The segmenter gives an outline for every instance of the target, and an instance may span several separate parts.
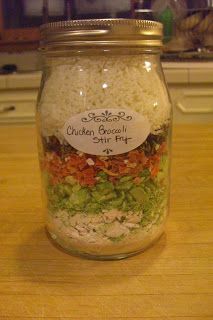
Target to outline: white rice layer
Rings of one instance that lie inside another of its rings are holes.
[[[40,101],[39,106],[41,121],[41,129],[44,136],[56,135],[60,138],[59,130],[63,127],[64,123],[73,115],[88,110],[102,108],[118,108],[131,109],[148,117],[151,124],[151,131],[153,132],[158,129],[170,119],[170,112],[171,108],[167,92],[157,71],[156,61],[152,56],[130,55],[121,55],[119,56],[91,56],[56,58],[52,61],[52,67],[45,82]]]

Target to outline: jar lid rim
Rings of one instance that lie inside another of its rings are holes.
[[[47,23],[40,26],[41,31],[42,31],[46,29],[63,29],[75,27],[98,26],[103,26],[124,25],[131,25],[142,28],[161,29],[162,29],[162,25],[160,22],[149,20],[135,19],[116,18],[112,19],[90,19],[74,20],[60,21]]]
[[[130,46],[147,46],[162,47],[162,39],[163,27],[161,23],[155,21],[134,19],[91,19],[89,20],[74,20],[54,22],[45,24],[40,27],[41,35],[41,47],[46,48],[51,45],[52,48],[57,42],[57,47],[61,43],[72,46],[73,45],[87,46],[92,44],[97,45],[95,44],[101,45],[101,41],[106,46],[122,46],[128,41],[130,42]]]

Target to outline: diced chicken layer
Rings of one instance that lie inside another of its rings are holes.
[[[116,238],[120,237],[124,235],[127,235],[129,233],[129,229],[125,226],[117,221],[114,222],[114,223],[110,225],[111,226],[107,229],[106,234],[106,236],[110,238]]]
[[[111,209],[113,210],[103,212],[102,214],[94,215],[90,215],[82,213],[79,213],[71,217],[68,212],[62,210],[58,212],[56,216],[48,215],[52,222],[55,226],[62,233],[68,237],[75,239],[82,239],[90,243],[96,242],[99,243],[103,241],[112,242],[114,239],[127,236],[131,232],[140,228],[140,222],[143,216],[142,212],[135,213],[131,212],[126,213],[115,209]]]

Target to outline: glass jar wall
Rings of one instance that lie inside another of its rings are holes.
[[[53,42],[44,45],[45,60],[43,78],[38,101],[37,116],[41,168],[43,180],[44,200],[46,215],[46,224],[48,232],[53,241],[71,253],[97,259],[116,259],[123,258],[141,251],[153,243],[163,233],[168,212],[169,186],[169,158],[171,115],[171,106],[160,64],[159,53],[159,42],[150,44],[150,35],[146,35],[147,30],[155,32],[160,27],[160,23],[129,20],[112,20],[98,24],[96,19],[95,26],[98,30],[94,31],[94,25],[91,21],[80,27],[88,34],[92,28],[89,40],[75,39],[70,41],[68,46],[57,44],[55,48]],[[132,30],[139,29],[143,37],[136,45],[134,37],[131,33],[128,39],[123,39],[123,31],[134,26]],[[119,33],[104,39],[104,30],[115,30],[119,23]],[[76,31],[71,21],[69,29]]]

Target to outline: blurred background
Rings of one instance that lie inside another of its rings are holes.
[[[39,44],[39,26],[44,23],[55,21],[75,19],[108,18],[129,18],[155,20],[164,23],[164,45],[162,55],[163,67],[174,105],[175,122],[205,122],[212,121],[213,111],[213,0],[0,0],[0,124],[11,123],[26,123],[34,121],[35,106],[41,75],[41,60],[37,51]]]

